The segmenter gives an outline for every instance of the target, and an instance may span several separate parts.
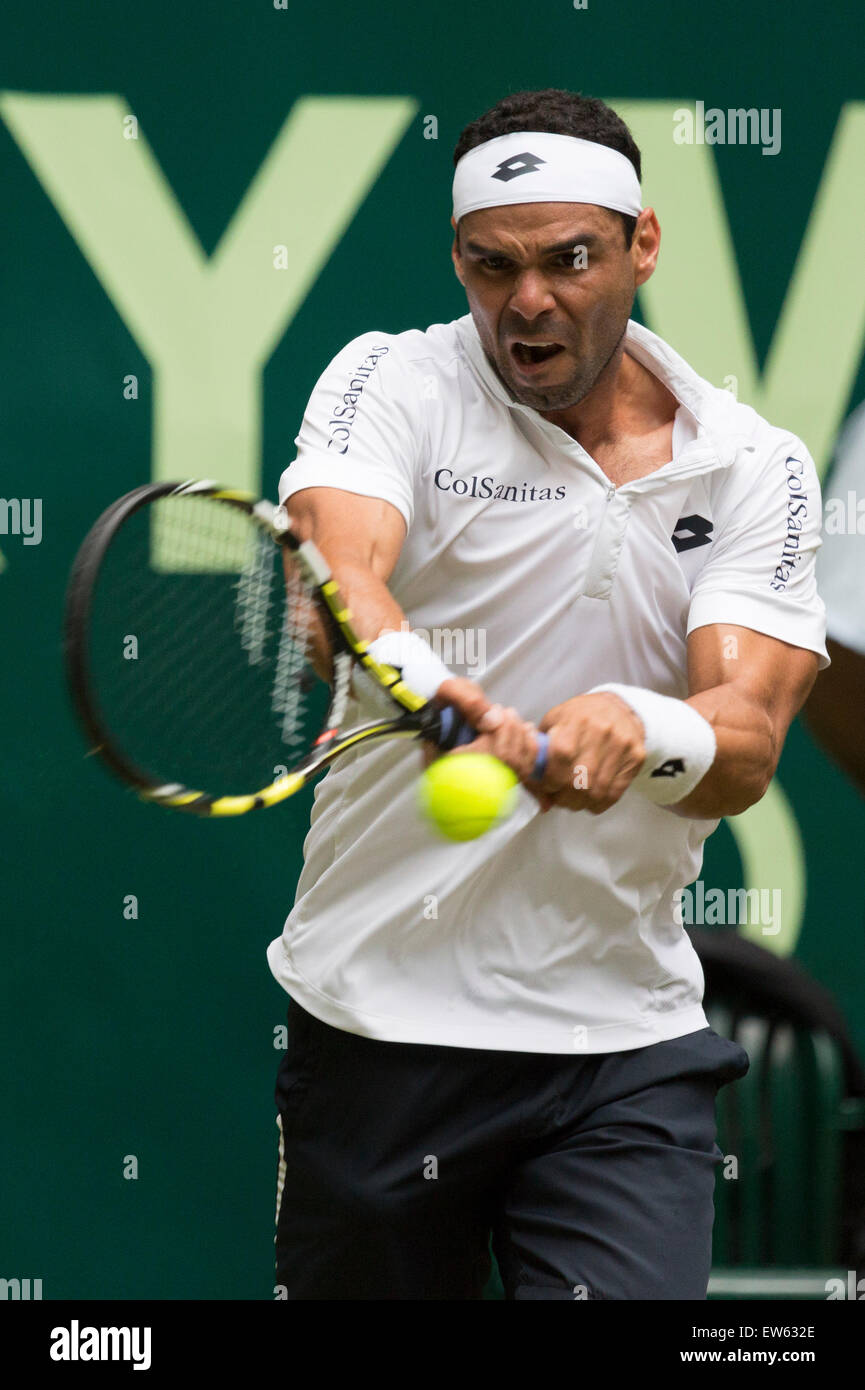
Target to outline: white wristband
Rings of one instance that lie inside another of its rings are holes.
[[[597,686],[587,693],[609,692],[619,697],[635,712],[643,723],[646,758],[631,786],[647,799],[659,805],[673,805],[688,796],[707,773],[715,758],[717,745],[714,731],[706,719],[684,701],[659,694],[644,688],[617,684]]]
[[[375,660],[401,669],[403,680],[413,691],[431,700],[443,681],[454,678],[454,674],[433,651],[427,642],[411,631],[386,631],[369,645],[368,652]]]

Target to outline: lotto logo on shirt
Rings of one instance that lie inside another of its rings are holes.
[[[487,476],[480,478],[475,474],[468,478],[455,477],[452,470],[445,468],[439,468],[434,475],[435,486],[444,491],[450,491],[459,496],[468,496],[488,499],[492,498],[517,502],[563,500],[566,496],[566,485],[558,485],[554,490],[547,487],[541,488],[534,484],[523,482],[519,484],[497,484],[494,477]]]

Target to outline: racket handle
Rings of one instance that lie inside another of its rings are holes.
[[[537,749],[536,761],[532,773],[532,780],[541,780],[546,772],[549,740],[548,735],[544,732],[536,731]]]
[[[477,732],[467,723],[453,706],[445,706],[440,713],[440,731],[438,740],[439,746],[445,750],[470,743],[478,736]],[[540,780],[545,773],[548,753],[548,734],[536,731],[537,749],[537,757],[532,773],[532,780]]]

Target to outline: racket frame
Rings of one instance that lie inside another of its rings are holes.
[[[369,653],[369,643],[357,636],[350,613],[324,557],[311,540],[301,541],[292,531],[285,509],[241,490],[224,487],[212,480],[144,484],[116,500],[101,514],[83,541],[71,570],[66,599],[64,649],[67,682],[73,705],[89,742],[89,753],[98,755],[117,777],[131,785],[143,800],[204,817],[230,817],[279,804],[305,787],[330,761],[354,745],[386,737],[427,737],[444,749],[454,746],[461,734],[460,720],[451,720],[445,735],[441,709],[406,685],[398,668],[377,661]],[[242,511],[279,546],[289,549],[304,578],[316,590],[336,660],[349,658],[360,666],[399,711],[393,718],[379,718],[344,732],[340,728],[345,696],[335,702],[335,683],[325,725],[311,749],[293,769],[254,793],[218,796],[176,783],[158,785],[116,747],[101,712],[90,674],[88,628],[91,601],[105,556],[117,531],[138,511],[161,498],[203,495]]]

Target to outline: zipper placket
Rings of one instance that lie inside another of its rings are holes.
[[[634,499],[688,478],[731,467],[736,455],[732,448],[727,458],[720,459],[715,451],[705,446],[697,448],[692,444],[693,454],[668,472],[667,465],[651,474],[616,487],[605,478],[605,502],[584,578],[583,595],[590,598],[608,599],[611,595]],[[617,501],[621,506],[621,514],[615,527],[610,522],[610,509]]]

